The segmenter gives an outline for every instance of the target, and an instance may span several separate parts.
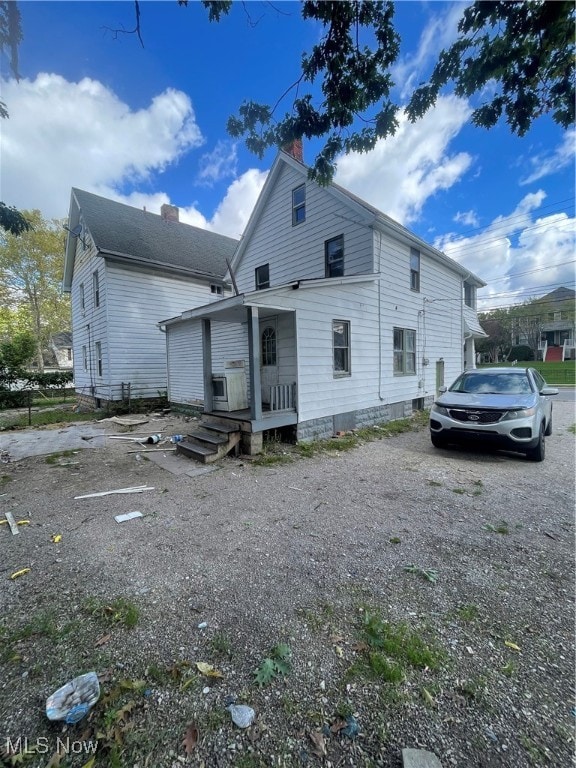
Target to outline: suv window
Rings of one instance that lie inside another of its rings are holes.
[[[534,380],[535,383],[538,391],[539,391],[543,390],[541,389],[546,386],[546,382],[545,381],[538,371],[534,369],[531,369]]]

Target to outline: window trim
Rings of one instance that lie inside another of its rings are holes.
[[[270,287],[270,276],[269,263],[266,263],[255,268],[255,290],[262,290],[266,289]],[[260,280],[259,273],[262,270],[266,270],[266,280]]]
[[[326,240],[324,244],[325,256],[325,278],[336,277],[340,277],[344,276],[345,262],[344,235],[341,234],[337,236]],[[329,255],[330,246],[338,241],[341,245],[341,256],[338,260],[341,264],[341,271],[337,274],[331,274],[331,271],[334,261],[330,262]]]
[[[333,358],[332,362],[333,368],[333,377],[336,378],[350,377],[352,375],[351,366],[351,324],[350,320],[332,319],[332,338]],[[335,340],[335,326],[342,323],[344,328],[345,345],[336,345]],[[344,370],[337,369],[336,360],[336,350],[345,350]]]
[[[218,295],[223,295],[223,287],[219,285],[215,284],[210,284],[210,288],[211,294]]]
[[[411,246],[410,251],[410,289],[415,292],[420,292],[421,261],[421,252],[417,249]]]
[[[96,308],[100,307],[100,294],[99,277],[98,270],[95,270],[92,275],[93,281],[93,293],[94,307]]]
[[[79,286],[80,303],[80,307],[82,312],[85,312],[86,307],[85,298],[85,289],[83,281]]]
[[[296,226],[305,222],[306,220],[306,184],[302,184],[292,190],[292,225]],[[295,199],[296,194],[301,191],[303,192],[303,200],[297,203]],[[299,211],[303,211],[303,218],[299,219]]]
[[[417,374],[416,367],[416,354],[417,338],[415,329],[394,327],[393,330],[393,376],[414,376]],[[402,343],[400,348],[396,346],[396,333],[401,334]],[[409,369],[407,364],[408,360],[408,354],[413,360],[413,370]],[[413,339],[413,349],[408,349],[407,341],[409,337]],[[401,365],[397,365],[397,353],[400,353]]]

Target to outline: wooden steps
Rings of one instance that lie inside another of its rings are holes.
[[[201,422],[198,426],[199,428],[191,432],[181,441],[176,446],[176,452],[203,463],[212,463],[225,456],[233,450],[238,451],[241,435],[240,431],[233,426],[229,426],[213,423]]]

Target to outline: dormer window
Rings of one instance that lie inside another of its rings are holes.
[[[223,294],[223,287],[219,285],[215,284],[210,284],[210,289],[212,294],[221,295]]]
[[[292,191],[292,222],[293,226],[304,222],[306,218],[306,189],[305,185],[301,185]]]

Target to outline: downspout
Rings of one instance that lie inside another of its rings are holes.
[[[382,332],[381,309],[381,293],[382,289],[381,284],[381,279],[379,279],[377,288],[378,288],[378,359],[378,398],[382,403],[385,399],[382,395]],[[378,236],[378,273],[381,277],[382,272],[381,267],[382,248],[381,244],[382,238],[381,233],[377,230],[373,230]]]

